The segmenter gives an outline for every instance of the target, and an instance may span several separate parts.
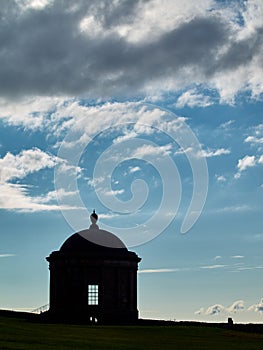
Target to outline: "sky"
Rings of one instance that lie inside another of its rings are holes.
[[[263,187],[263,44],[263,5],[261,0],[233,1],[200,0],[96,1],[32,0],[0,0],[0,187],[0,308],[31,311],[49,302],[49,272],[46,257],[76,231],[89,227],[89,216],[94,208],[99,216],[99,226],[117,235],[142,258],[138,275],[138,306],[140,317],[147,318],[221,322],[232,316],[234,322],[263,322],[263,217],[262,209]]]

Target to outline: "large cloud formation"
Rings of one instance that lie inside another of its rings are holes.
[[[191,0],[185,2],[170,0],[128,1],[80,1],[76,2],[61,0],[10,0],[1,2],[0,40],[0,93],[2,97],[9,98],[32,95],[53,95],[82,96],[90,98],[107,98],[119,96],[133,96],[166,91],[173,91],[186,88],[194,84],[199,84],[218,91],[222,100],[229,101],[239,92],[246,90],[256,97],[263,92],[263,48],[263,25],[262,20],[263,8],[260,0],[252,0],[224,5],[222,1],[203,0],[197,3]]]

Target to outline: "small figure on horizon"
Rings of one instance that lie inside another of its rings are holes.
[[[228,319],[228,326],[231,327],[232,327],[234,323],[232,318],[230,316]]]

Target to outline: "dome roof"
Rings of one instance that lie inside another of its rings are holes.
[[[127,249],[123,242],[115,235],[107,231],[99,229],[88,229],[76,233],[69,237],[63,244],[60,249],[60,251],[65,252],[102,252],[111,250],[123,250],[127,251]]]
[[[80,252],[85,253],[114,252],[123,253],[128,251],[124,243],[116,236],[112,233],[105,230],[100,229],[96,223],[98,219],[98,215],[94,212],[90,215],[91,223],[89,229],[83,230],[74,234],[67,239],[63,244],[60,249],[61,252],[72,253],[78,253]]]

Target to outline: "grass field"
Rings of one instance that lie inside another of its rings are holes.
[[[52,349],[60,350],[64,349],[117,350],[122,350],[126,349],[133,350],[166,350],[171,349],[175,350],[218,349],[226,350],[231,349],[246,350],[263,349],[263,334],[252,334],[215,328],[196,326],[89,326],[79,325],[45,324],[31,323],[23,319],[0,317],[0,349],[22,349],[47,350]]]

